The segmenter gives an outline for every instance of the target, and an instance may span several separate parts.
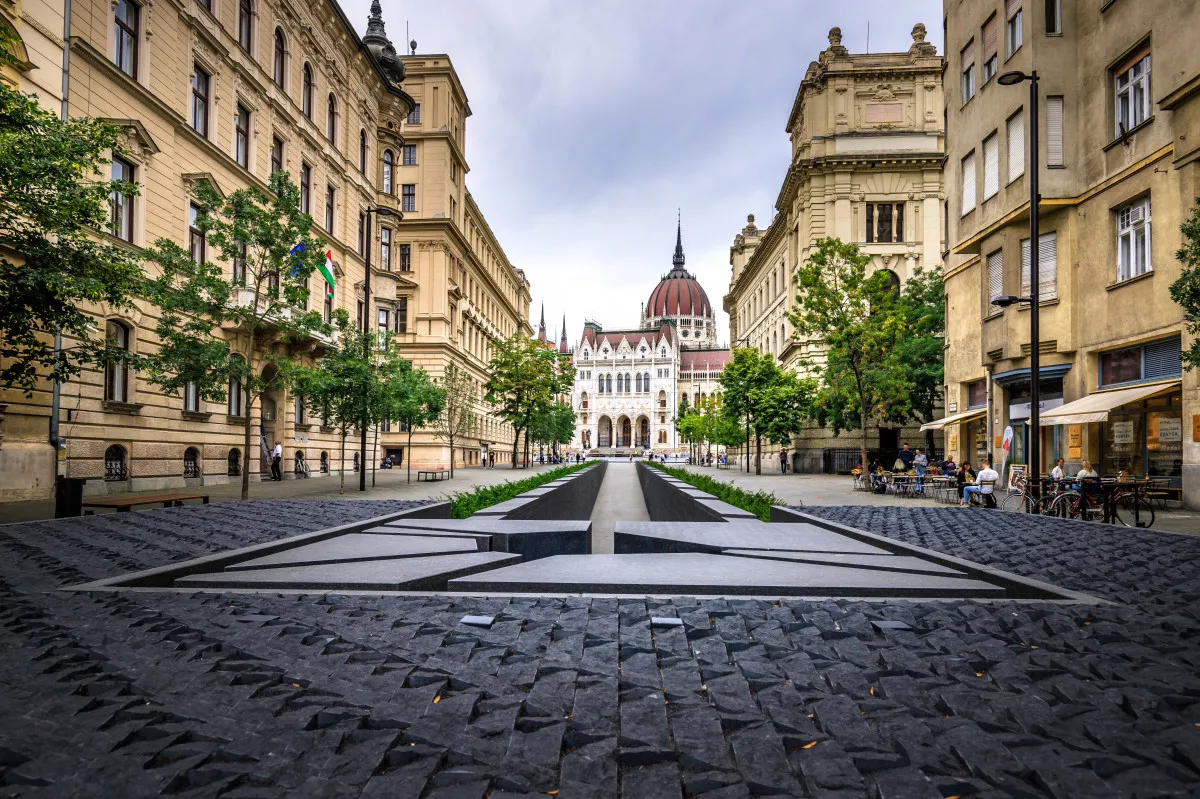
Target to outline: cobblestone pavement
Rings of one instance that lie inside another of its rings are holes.
[[[124,592],[79,594],[49,589],[401,508],[409,503],[264,501],[16,525],[0,531],[0,796],[448,797],[740,797],[770,795],[879,799],[939,797],[1195,797],[1200,789],[1200,538],[1020,516],[940,508],[824,507],[815,512],[905,540],[1102,596],[1118,604],[1097,606],[1030,603],[595,599],[240,595]],[[459,625],[468,612],[498,616],[490,630]],[[650,616],[681,616],[681,628],[650,628]],[[911,629],[876,629],[879,618],[905,622]]]

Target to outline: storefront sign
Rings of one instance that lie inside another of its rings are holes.
[[[1200,442],[1200,414],[1193,414],[1193,442]]]
[[[957,456],[958,452],[958,433],[952,433],[948,435],[947,442],[947,453],[952,455]],[[1200,421],[1200,414],[1196,418]]]
[[[948,413],[952,414],[957,412],[957,402],[951,402],[948,406]]]
[[[1031,401],[1012,402],[1009,406],[1009,417],[1010,421],[1015,421],[1029,418],[1031,413]],[[1040,412],[1044,412],[1061,406],[1065,403],[1062,397],[1042,400],[1039,403]]]
[[[1082,425],[1068,425],[1068,448],[1080,448],[1082,445]]]
[[[1113,444],[1133,444],[1135,440],[1134,429],[1134,422],[1130,421],[1115,421],[1111,423],[1112,437]]]
[[[1158,439],[1159,443],[1173,443],[1182,441],[1182,420],[1178,418],[1167,417],[1158,419]]]
[[[1068,447],[1067,459],[1071,461],[1079,461],[1082,457],[1082,451],[1081,447]]]

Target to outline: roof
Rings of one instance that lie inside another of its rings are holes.
[[[627,341],[631,347],[636,348],[644,341],[649,347],[656,347],[661,341],[675,347],[678,341],[675,326],[664,322],[656,329],[637,329],[602,331],[592,325],[585,325],[582,337],[582,341],[590,344],[593,349],[598,349],[606,343],[613,351],[617,350],[623,341]]]
[[[693,370],[704,368],[709,371],[723,370],[731,358],[731,349],[685,349],[680,352],[680,370]]]

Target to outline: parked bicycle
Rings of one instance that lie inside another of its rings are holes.
[[[1139,523],[1148,528],[1153,526],[1155,514],[1151,501],[1133,487],[1124,485],[1119,481],[1106,487],[1102,483],[1086,481],[1073,488],[1068,488],[1063,484],[1058,492],[1043,498],[1043,513],[1064,518],[1088,520],[1105,520],[1105,491],[1111,492],[1109,503],[1110,522],[1133,528]]]

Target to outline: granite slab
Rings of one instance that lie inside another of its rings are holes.
[[[671,553],[648,557],[644,555],[615,555],[557,556],[450,579],[446,588],[452,591],[651,594],[664,594],[943,598],[1003,598],[1004,589],[982,581],[944,576],[696,553]]]
[[[676,552],[702,552],[716,554],[726,549],[779,550],[885,555],[891,554],[886,550],[810,524],[768,524],[755,520],[739,519],[727,522],[619,522],[615,530],[615,551],[619,554]]]
[[[284,567],[189,575],[175,580],[176,588],[243,588],[333,590],[445,590],[448,579],[520,562],[520,555],[491,552],[467,553],[346,563]]]
[[[793,562],[818,563],[872,569],[941,575],[968,576],[966,572],[954,569],[916,557],[896,555],[882,555],[786,551],[782,550],[764,550],[731,549],[721,552],[725,555],[777,560]]]
[[[319,564],[424,556],[462,552],[488,551],[488,541],[481,537],[457,536],[415,536],[360,534],[349,534],[226,566],[225,571],[242,570],[294,565]]]

